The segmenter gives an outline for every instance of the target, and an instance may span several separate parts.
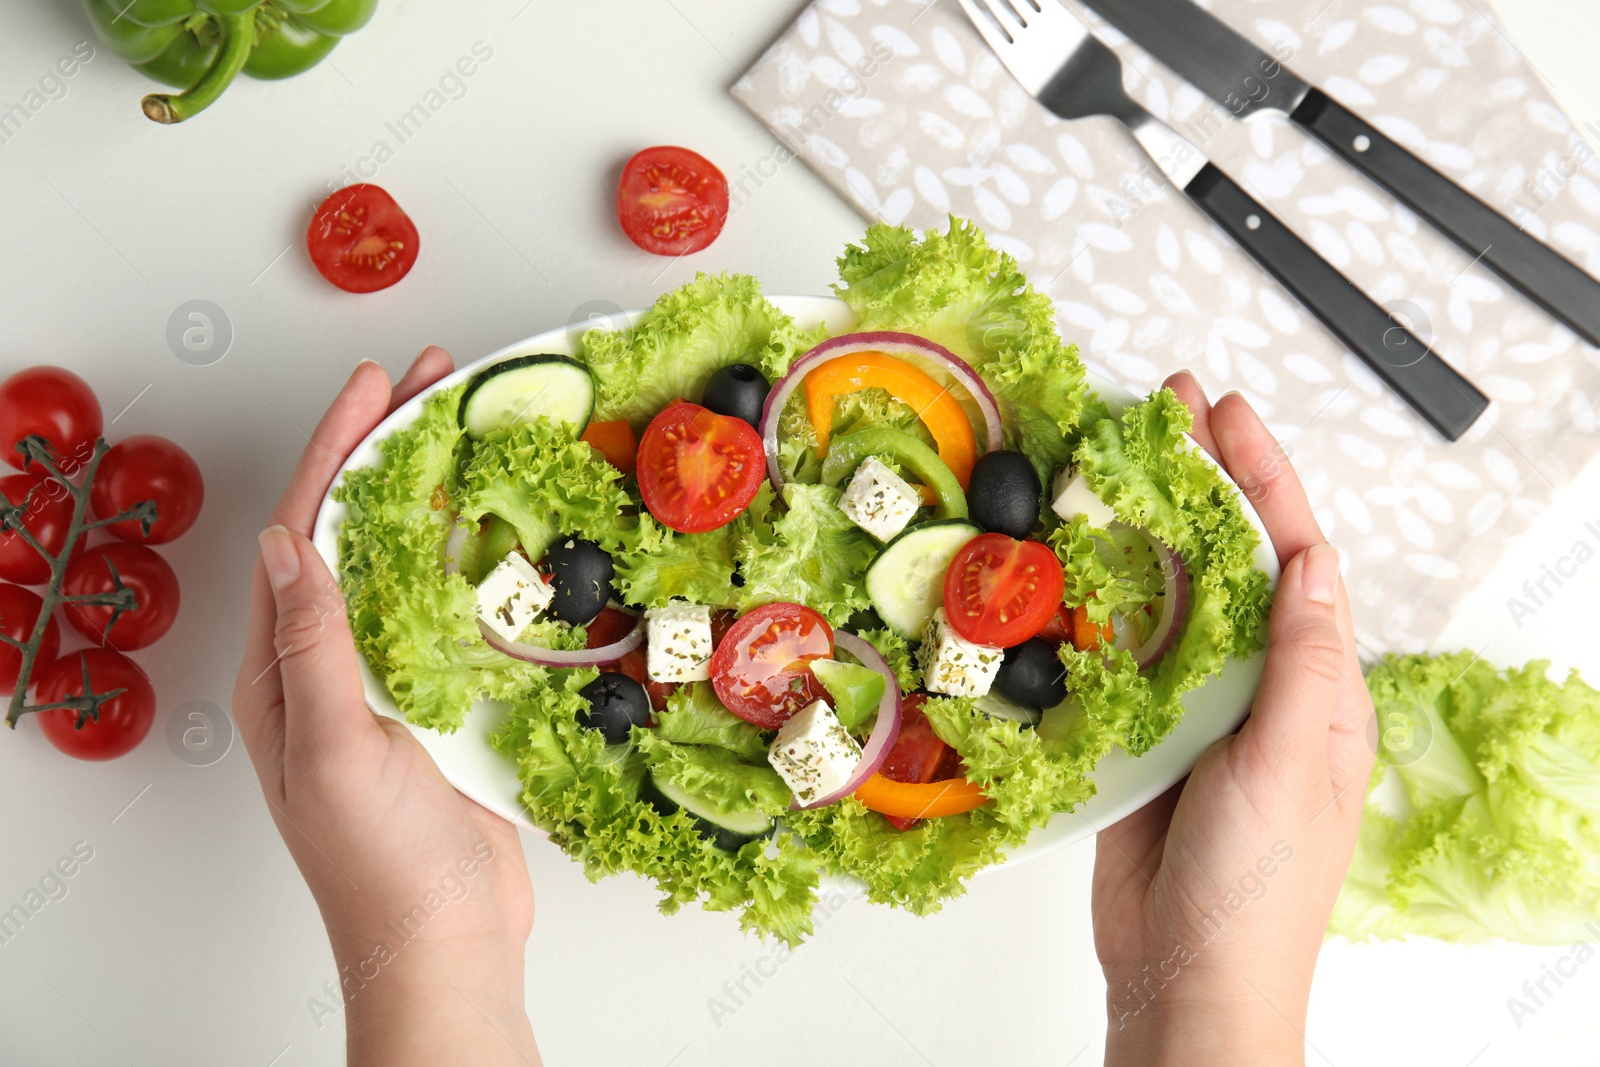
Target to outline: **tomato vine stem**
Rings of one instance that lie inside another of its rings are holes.
[[[103,436],[95,441],[89,460],[80,467],[81,477],[76,481],[64,471],[59,458],[46,440],[33,434],[15,446],[26,459],[25,469],[35,463],[73,497],[73,511],[65,543],[58,553],[51,554],[24,525],[35,501],[35,494],[51,483],[43,482],[31,489],[19,505],[0,498],[0,527],[18,535],[50,564],[51,575],[34,628],[26,642],[1,634],[3,641],[23,653],[17,682],[9,702],[6,724],[13,729],[24,714],[69,709],[76,713],[75,729],[98,719],[101,706],[126,691],[122,687],[101,693],[93,692],[86,658],[83,662],[83,694],[44,704],[29,704],[27,693],[42,644],[55,609],[64,604],[111,606],[113,614],[106,627],[107,633],[118,617],[139,607],[136,591],[124,584],[114,565],[110,565],[113,588],[103,593],[72,595],[63,593],[65,575],[76,547],[88,532],[122,521],[137,521],[146,535],[159,515],[155,500],[141,501],[116,516],[95,520],[89,518],[90,491],[101,461],[109,447]]]

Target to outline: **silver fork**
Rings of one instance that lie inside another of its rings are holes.
[[[1121,58],[1093,35],[1081,19],[1054,0],[958,0],[970,21],[1021,85],[1053,114],[1068,120],[1106,114],[1125,124],[1158,168],[1447,439],[1457,440],[1487,407],[1488,398],[1333,267],[1215,165],[1196,147],[1129,97],[1123,86]]]

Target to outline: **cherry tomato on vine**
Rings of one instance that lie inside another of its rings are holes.
[[[69,597],[109,593],[115,588],[111,569],[113,565],[124,586],[134,591],[137,607],[112,619],[113,607],[68,603],[65,607],[67,620],[76,632],[92,642],[126,652],[150,646],[170,629],[179,610],[180,592],[176,573],[158,553],[142,545],[110,543],[88,548],[69,564],[62,588]]]
[[[717,167],[700,155],[681,147],[657,146],[641,150],[626,163],[619,186],[617,204],[619,221],[626,236],[642,249],[658,255],[677,256],[705,249],[720,233],[728,215],[729,195],[727,180]]]
[[[725,706],[734,714],[762,728],[774,729],[815,700],[828,696],[811,671],[808,661],[833,655],[833,631],[826,619],[810,608],[798,604],[779,602],[756,607],[737,619],[717,645],[709,665],[714,689]]]
[[[945,574],[944,604],[950,626],[962,637],[974,643],[1003,648],[1019,644],[1041,631],[1056,615],[1064,590],[1064,572],[1053,550],[1035,541],[1019,541],[1001,533],[985,533],[973,539],[958,551]]]
[[[741,419],[718,415],[699,405],[679,401],[664,409],[648,426],[639,444],[636,475],[644,505],[657,520],[680,533],[702,532],[722,527],[746,509],[755,497],[766,475],[764,446],[755,429]]]
[[[419,236],[416,226],[388,192],[375,184],[359,183],[334,192],[318,207],[308,230],[307,247],[314,266],[332,284],[351,293],[368,293],[395,285],[411,270],[418,256]]]
[[[100,705],[98,720],[90,720],[77,728],[77,712],[67,708],[36,713],[46,738],[60,750],[73,757],[86,760],[109,760],[130,752],[148,733],[154,721],[156,700],[152,685],[140,668],[120,652],[103,648],[91,648],[68,654],[47,667],[36,679],[35,701],[46,705],[84,694],[84,663],[88,664],[88,675],[92,692],[103,693],[120,688],[126,691]]]
[[[38,366],[19,371],[0,383],[0,461],[14,468],[24,469],[24,458],[15,448],[28,435],[40,435],[53,447],[67,475],[89,459],[94,442],[102,432],[103,417],[98,399],[86,382],[73,373],[58,367]]]
[[[11,505],[19,506],[29,500],[22,525],[53,557],[65,546],[73,512],[73,501],[66,487],[52,477],[32,472],[9,475],[0,479],[0,492]],[[18,531],[0,528],[0,578],[25,585],[36,585],[48,582],[51,577],[50,563]]]
[[[0,633],[15,640],[25,642],[32,636],[43,603],[42,598],[30,590],[11,584],[0,584]],[[0,641],[0,695],[14,692],[19,676],[22,658],[22,651]],[[35,663],[43,667],[53,662],[59,650],[60,636],[59,628],[53,617],[48,623]]]
[[[195,523],[204,501],[204,485],[200,469],[190,455],[174,442],[156,435],[136,435],[113,445],[102,459],[91,488],[90,505],[94,517],[102,519],[117,515],[145,500],[155,500],[158,516],[146,537],[138,520],[124,520],[105,529],[120,540],[150,544],[167,543],[182,535]]]

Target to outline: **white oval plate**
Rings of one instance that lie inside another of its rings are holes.
[[[1074,812],[1059,814],[1011,855],[1012,861],[1039,856],[1086,837],[1132,813],[1185,776],[1208,745],[1236,728],[1247,712],[1261,673],[1264,651],[1246,660],[1229,660],[1221,674],[1184,696],[1185,714],[1173,732],[1155,748],[1136,760],[1118,748],[1103,759],[1094,772],[1097,794]],[[512,765],[490,746],[488,737],[504,718],[506,707],[494,701],[480,701],[469,713],[462,728],[450,735],[410,726],[450,782],[465,795],[520,826],[538,833],[520,800],[521,788]],[[461,383],[483,366],[521,355],[572,352],[575,339],[589,324],[553,330],[511,345],[459,369],[388,416],[354,451],[340,471],[374,465],[380,460],[378,442],[415,421],[429,392]],[[831,297],[771,297],[772,302],[806,328],[825,323],[831,333],[845,332],[853,325],[853,315],[845,304]],[[333,499],[331,488],[317,515],[312,540],[331,569],[338,573],[338,533],[347,513],[344,505]],[[376,712],[404,722],[384,684],[363,660],[361,667],[367,702]],[[1240,496],[1245,515],[1261,537],[1254,562],[1275,584],[1280,570],[1264,528],[1248,500]],[[1089,384],[1115,410],[1141,399],[1115,383],[1090,375]],[[639,310],[609,317],[611,328],[634,322],[646,312]]]

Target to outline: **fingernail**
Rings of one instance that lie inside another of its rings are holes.
[[[259,536],[259,541],[263,563],[270,583],[275,591],[281,590],[296,579],[300,572],[300,562],[298,550],[288,530],[281,525],[273,525],[265,529]]]
[[[376,366],[381,366],[374,359],[364,357],[358,361],[357,368],[364,364],[372,364]]]
[[[1338,550],[1328,543],[1313,545],[1305,553],[1302,564],[1302,590],[1307,599],[1319,604],[1330,605],[1334,603],[1339,575],[1340,556]]]
[[[1236,397],[1242,399],[1242,394],[1237,390],[1230,390],[1221,395],[1215,403],[1219,404],[1223,401],[1231,397]]]

